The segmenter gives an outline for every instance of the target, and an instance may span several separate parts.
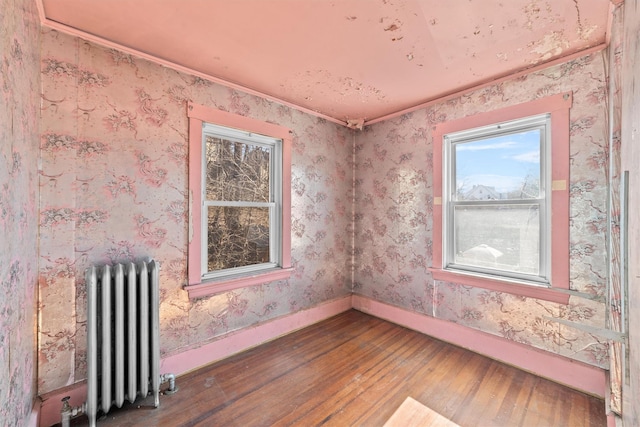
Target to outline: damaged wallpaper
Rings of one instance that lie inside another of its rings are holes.
[[[42,155],[40,223],[41,229],[40,282],[41,319],[39,389],[42,394],[86,378],[86,289],[83,272],[88,266],[151,257],[161,262],[161,352],[163,357],[206,344],[227,333],[351,294],[350,228],[352,220],[352,135],[349,129],[257,97],[246,94],[47,29],[42,36],[41,67],[43,90],[41,149]],[[292,261],[296,271],[289,280],[259,285],[191,301],[183,287],[186,283],[188,210],[188,125],[186,105],[188,101],[288,127],[293,130],[292,177]]]
[[[355,293],[405,309],[455,323],[607,369],[609,365],[607,341],[548,319],[555,317],[597,327],[604,327],[607,260],[608,161],[605,53],[597,53],[479,90],[372,126],[359,133],[256,96],[252,96],[51,30],[43,31],[40,67],[42,82],[40,245],[39,270],[40,302],[39,393],[45,393],[82,380],[86,375],[86,294],[83,271],[90,265],[153,257],[161,262],[161,352],[164,357],[207,344],[228,333]],[[432,127],[438,123],[567,91],[572,91],[570,166],[571,223],[570,228],[571,288],[591,298],[574,297],[565,305],[434,280],[430,276],[432,223]],[[294,134],[292,170],[292,259],[296,271],[290,279],[246,288],[191,301],[183,289],[186,282],[188,215],[188,133],[186,107],[188,101],[288,127]],[[356,274],[352,282],[352,252]],[[355,224],[352,210],[355,196]]]
[[[600,52],[540,71],[480,89],[453,99],[367,127],[356,140],[356,196],[355,275],[354,292],[399,307],[465,326],[607,369],[609,365],[606,340],[553,321],[551,317],[604,328],[607,281],[607,170],[608,154],[605,60],[606,53]],[[574,100],[570,115],[570,288],[590,296],[586,298],[572,296],[568,306],[464,285],[433,280],[428,270],[432,262],[433,195],[432,184],[433,145],[431,131],[435,124],[560,93],[572,90]]]
[[[36,383],[36,339],[35,334],[37,302],[37,230],[38,226],[37,205],[38,186],[37,169],[39,130],[39,94],[37,89],[40,85],[39,60],[39,25],[35,3],[31,1],[0,0],[0,231],[0,369],[3,377],[0,388],[0,426],[19,426],[26,425],[31,414],[37,394]]]

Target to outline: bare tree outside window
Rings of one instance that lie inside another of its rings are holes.
[[[206,199],[209,204],[207,211],[207,270],[214,271],[242,267],[269,262],[271,257],[270,250],[270,239],[271,209],[269,205],[272,201],[271,180],[273,147],[265,145],[248,143],[210,135],[205,136],[206,173]]]
[[[289,278],[294,270],[291,263],[291,164],[292,130],[285,127],[201,105],[190,103],[187,109],[189,120],[189,207],[188,284],[185,288],[193,299],[222,292]]]

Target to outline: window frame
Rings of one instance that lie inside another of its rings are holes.
[[[189,215],[188,258],[188,283],[185,287],[192,299],[249,286],[288,279],[293,271],[291,264],[291,156],[292,136],[288,128],[216,109],[188,102],[187,113],[189,121]],[[268,138],[281,141],[278,156],[281,158],[272,160],[276,163],[280,163],[280,170],[275,171],[278,183],[272,184],[281,187],[275,190],[280,193],[279,216],[280,241],[272,248],[279,252],[271,255],[274,264],[259,264],[259,267],[240,267],[233,271],[224,269],[222,274],[206,274],[206,237],[202,237],[206,230],[204,219],[205,200],[203,200],[204,176],[204,159],[203,152],[205,135],[204,124],[235,130],[236,135],[262,135]]]
[[[430,270],[434,279],[540,299],[567,304],[569,297],[569,134],[569,115],[572,104],[572,92],[566,92],[525,103],[438,124],[433,129],[433,235],[432,247],[433,255],[432,266]],[[543,114],[550,114],[550,139],[547,143],[550,154],[550,188],[546,189],[550,196],[550,226],[547,232],[550,240],[548,245],[549,277],[549,284],[500,275],[466,271],[447,267],[446,247],[443,239],[445,235],[447,198],[443,171],[451,172],[446,170],[445,145],[443,138],[447,135],[500,124]]]
[[[443,265],[445,269],[479,275],[497,276],[534,285],[547,285],[550,281],[550,236],[551,176],[549,165],[551,161],[550,144],[551,114],[546,113],[455,132],[443,135],[443,179],[444,183],[443,198],[443,228],[444,232],[443,245]],[[478,207],[489,206],[502,207],[524,205],[537,205],[539,214],[538,251],[539,256],[538,267],[540,274],[536,275],[495,268],[477,266],[456,262],[456,226],[455,213],[456,207]],[[539,148],[540,160],[540,185],[538,197],[525,199],[461,200],[457,197],[457,174],[458,166],[456,152],[456,146],[497,137],[531,131],[540,130],[540,144]]]
[[[244,200],[218,200],[208,199],[206,195],[207,173],[202,173],[202,200],[201,243],[201,274],[203,280],[215,280],[229,276],[258,273],[281,266],[281,201],[282,197],[281,193],[282,145],[282,140],[259,134],[235,129],[205,122],[202,131],[202,151],[206,150],[208,136],[215,137],[247,145],[266,147],[270,148],[269,183],[269,202],[252,202]],[[209,207],[260,207],[269,209],[269,252],[270,258],[268,262],[212,271],[208,271],[208,221],[204,220]],[[206,168],[206,156],[202,156],[201,166],[203,172]]]

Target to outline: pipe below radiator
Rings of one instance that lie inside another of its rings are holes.
[[[86,402],[77,407],[71,407],[69,403],[70,396],[67,396],[61,399],[63,404],[61,412],[61,427],[70,427],[70,420],[75,417],[86,413]],[[169,382],[169,388],[163,392],[166,395],[174,394],[179,390],[175,383],[176,378],[173,373],[167,373],[160,376],[160,385]],[[156,407],[159,405],[156,402]]]

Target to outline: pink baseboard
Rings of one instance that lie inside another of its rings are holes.
[[[605,397],[606,381],[605,371],[599,368],[496,336],[450,322],[413,312],[373,300],[363,296],[353,295],[352,300],[353,308],[363,312],[470,350],[519,368],[537,375],[601,398]]]
[[[321,305],[232,333],[205,345],[163,358],[161,362],[161,373],[170,372],[178,376],[323,320],[352,308],[473,351],[554,381],[601,398],[605,396],[606,382],[605,371],[602,369],[453,323],[388,305],[359,295],[350,295]],[[70,403],[74,408],[80,405],[86,400],[86,383],[78,383],[73,385],[41,396],[42,403],[39,409],[39,427],[48,427],[60,422],[61,399],[65,396],[71,396]],[[608,424],[612,425],[612,417],[608,418]],[[31,417],[37,419],[37,412]],[[35,421],[30,426],[36,426]]]
[[[235,332],[230,333],[219,339],[208,344],[173,355],[161,359],[161,373],[172,373],[178,376],[274,339],[351,309],[351,294],[342,298],[325,303],[309,309],[271,320],[267,322]],[[70,403],[72,407],[77,407],[86,401],[86,382],[81,382],[46,394],[41,396],[40,417],[39,427],[48,427],[61,422],[61,399],[66,396],[71,396]]]
[[[185,373],[230,356],[318,322],[350,309],[351,305],[351,295],[306,310],[302,311],[235,332],[229,333],[222,338],[211,343],[164,358],[161,362],[161,373],[170,372],[180,376]]]

